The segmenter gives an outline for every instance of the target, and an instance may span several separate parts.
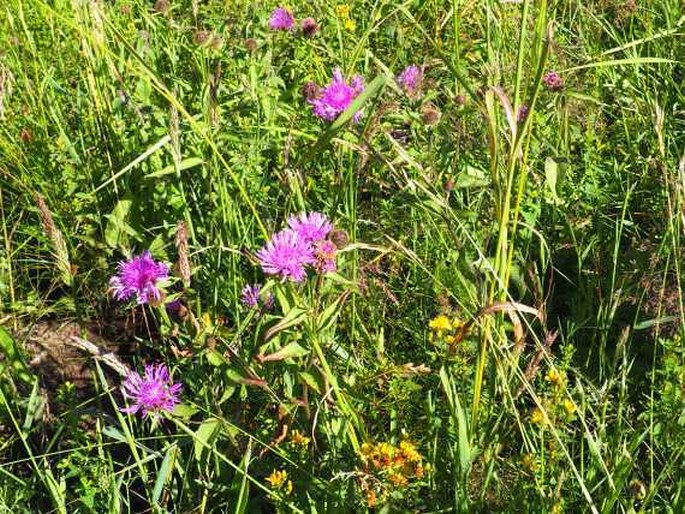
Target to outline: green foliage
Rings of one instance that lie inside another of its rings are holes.
[[[681,1],[500,2],[360,0],[340,5],[319,1],[290,4],[298,21],[311,15],[320,25],[317,34],[267,29],[273,2],[7,0],[0,10],[0,224],[0,512],[623,512],[683,510],[685,427],[685,319],[681,284],[683,217],[683,22]],[[323,211],[343,233],[335,273],[312,275],[302,284],[265,280],[254,254],[290,215],[304,211]],[[184,389],[174,413],[143,419],[122,413],[121,374],[153,361],[165,362]],[[117,263],[146,249],[171,267],[163,299],[176,307],[116,303],[106,291]],[[317,120],[302,92],[307,83],[326,84],[334,68],[364,77],[366,89],[332,124]],[[423,66],[424,81],[416,94],[404,92],[395,76],[408,64]],[[273,293],[274,308],[241,305],[243,286],[263,282],[261,302]],[[555,92],[544,84],[549,70],[558,71],[565,85]],[[80,334],[56,329],[65,320],[77,320]]]

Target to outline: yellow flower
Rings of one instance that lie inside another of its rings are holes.
[[[550,514],[562,514],[565,512],[561,503],[556,503],[552,508],[550,512],[552,513]]]
[[[541,409],[536,407],[532,412],[530,416],[530,419],[532,423],[538,424],[542,425],[545,421],[545,417],[544,414]]]
[[[524,469],[530,472],[535,472],[537,468],[537,465],[534,454],[526,453],[523,457],[521,462]]]
[[[448,317],[444,315],[438,315],[429,322],[429,327],[433,330],[440,334],[445,331],[451,330],[452,326],[450,321]]]
[[[400,442],[399,448],[405,459],[413,463],[422,461],[422,457],[411,442],[407,440]]]
[[[356,23],[352,20],[349,18],[347,18],[344,22],[344,28],[349,31],[354,31],[356,28]]]
[[[270,484],[272,488],[276,489],[280,489],[286,482],[288,477],[287,471],[283,470],[278,471],[274,470],[271,475],[266,478],[266,481]],[[292,489],[292,485],[291,482],[289,488]]]
[[[303,448],[307,448],[310,442],[310,438],[306,437],[302,432],[296,429],[292,431],[291,438],[292,445],[299,446]]]
[[[390,473],[389,478],[390,482],[396,487],[402,487],[407,485],[408,481],[406,476],[400,473]]]
[[[567,398],[563,400],[563,406],[566,412],[569,416],[574,414],[576,410],[576,406],[575,405],[570,399]]]
[[[341,18],[345,18],[349,17],[349,8],[348,6],[344,4],[340,4],[335,8],[337,16]]]
[[[564,372],[560,372],[553,368],[551,368],[548,372],[546,376],[546,380],[551,384],[556,387],[560,388],[564,385],[566,377]]]

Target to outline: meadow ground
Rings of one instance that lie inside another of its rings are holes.
[[[3,0],[0,14],[0,512],[237,512],[684,512],[685,502],[685,320],[681,282],[685,220],[685,18],[682,0],[601,0],[591,1],[407,0],[303,1],[182,0]]]

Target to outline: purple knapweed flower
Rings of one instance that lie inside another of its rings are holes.
[[[282,7],[278,7],[273,10],[270,16],[268,24],[270,29],[275,30],[290,30],[294,27],[295,21],[291,13],[288,9]]]
[[[560,91],[563,87],[563,81],[561,77],[556,71],[550,71],[543,76],[543,80],[548,88],[553,91]]]
[[[309,17],[304,19],[300,22],[300,26],[303,34],[306,36],[310,37],[314,35],[318,32],[319,28],[318,24],[314,18]]]
[[[407,67],[398,75],[397,80],[398,84],[403,88],[408,95],[415,95],[419,90],[423,77],[423,71],[417,65],[411,65]]]
[[[172,412],[174,408],[179,402],[179,394],[182,388],[182,384],[172,382],[166,364],[146,364],[144,368],[144,375],[142,376],[135,371],[131,371],[122,385],[122,391],[125,398],[132,400],[133,404],[129,407],[120,410],[131,414],[140,413],[143,418],[151,414],[157,416],[162,411]]]
[[[314,253],[316,261],[315,266],[318,273],[322,274],[335,272],[337,269],[336,260],[337,248],[334,242],[327,239],[323,239],[314,244]]]
[[[261,303],[266,311],[273,306],[274,299],[273,294],[269,292],[266,296],[261,296],[261,284],[246,284],[241,291],[241,302],[247,307],[251,309],[260,307]]]
[[[296,216],[290,216],[287,221],[288,227],[298,234],[305,243],[312,243],[324,239],[333,228],[332,224],[324,214],[317,212],[306,213],[302,212]]]
[[[109,284],[115,298],[120,301],[129,299],[135,295],[139,304],[151,303],[156,304],[162,300],[162,293],[157,286],[158,282],[168,278],[168,268],[165,263],[153,261],[150,252],[146,250],[141,255],[134,257],[127,261],[121,261],[118,265],[118,274],[111,278]]]
[[[352,78],[351,82],[348,84],[345,80],[340,69],[336,68],[333,73],[333,79],[329,85],[321,89],[318,96],[307,100],[312,105],[314,114],[318,117],[328,121],[333,121],[341,113],[346,110],[355,98],[364,90],[362,77],[358,75]],[[354,114],[354,121],[358,122],[362,114],[360,110]]]
[[[296,232],[290,229],[285,229],[273,235],[270,241],[258,251],[257,255],[264,273],[271,275],[279,275],[284,279],[300,283],[306,276],[305,266],[314,263],[313,249],[310,244],[306,241]]]

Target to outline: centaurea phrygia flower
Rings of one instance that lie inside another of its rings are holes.
[[[563,87],[563,81],[561,77],[556,71],[550,71],[543,76],[543,80],[548,88],[553,91],[560,91]]]
[[[156,304],[162,300],[162,291],[157,287],[158,282],[168,278],[168,268],[165,263],[153,261],[150,252],[146,250],[141,255],[134,257],[127,261],[121,261],[118,265],[118,273],[110,279],[110,287],[115,298],[120,301],[129,299],[136,295],[138,305],[147,303]]]
[[[274,275],[279,275],[284,279],[296,282],[302,282],[306,276],[305,266],[315,262],[312,246],[296,232],[290,229],[285,229],[273,235],[270,241],[256,253],[265,274]]]
[[[269,292],[266,296],[261,295],[261,284],[246,284],[241,291],[241,302],[247,307],[251,309],[255,309],[260,307],[260,303],[267,310],[273,306],[273,294]]]
[[[314,18],[309,17],[304,19],[300,22],[300,26],[303,34],[306,36],[310,37],[317,33],[319,29],[319,25]]]
[[[423,78],[423,72],[417,65],[410,65],[404,69],[397,78],[397,81],[402,87],[408,95],[413,96],[418,92]]]
[[[124,397],[132,401],[132,405],[126,408],[120,409],[124,412],[133,414],[138,413],[145,417],[151,414],[157,416],[162,411],[172,412],[174,408],[179,402],[179,395],[183,384],[174,383],[165,364],[145,364],[143,376],[132,370],[122,385],[122,390]]]
[[[293,27],[295,22],[294,18],[289,10],[282,7],[278,7],[271,13],[268,24],[270,29],[275,30],[291,30]]]
[[[328,121],[333,121],[341,113],[346,110],[353,101],[364,89],[362,77],[358,75],[352,78],[351,82],[348,84],[345,80],[340,69],[336,68],[333,73],[333,78],[330,84],[322,88],[318,96],[307,100],[312,105],[314,114],[318,117]],[[354,116],[354,121],[358,122],[361,117],[361,111],[357,111]]]
[[[315,267],[318,273],[322,274],[334,272],[337,270],[336,260],[337,248],[334,242],[326,239],[315,242],[314,247],[314,253],[316,260]]]
[[[305,213],[303,212],[296,216],[290,216],[287,221],[288,227],[298,234],[306,243],[312,243],[324,239],[329,233],[333,227],[329,220],[324,214],[317,212]]]

